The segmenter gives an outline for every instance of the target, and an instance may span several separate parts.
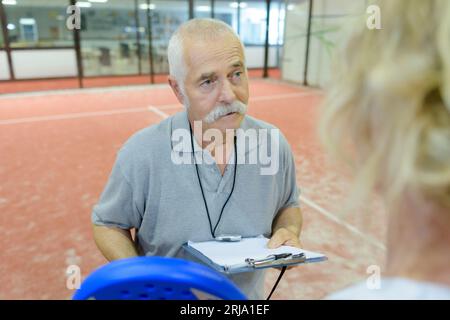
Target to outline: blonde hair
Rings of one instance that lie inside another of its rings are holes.
[[[322,140],[334,156],[347,160],[354,166],[356,174],[355,185],[352,201],[357,202],[367,198],[376,185],[390,205],[399,202],[405,192],[411,190],[418,191],[429,199],[450,207],[450,0],[386,0],[375,3],[381,8],[381,29],[368,30],[365,20],[359,23],[339,54],[333,72],[333,79],[323,105],[323,113],[319,127]]]

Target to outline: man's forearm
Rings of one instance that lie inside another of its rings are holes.
[[[132,239],[130,231],[117,228],[113,228],[102,226],[93,225],[93,228],[95,241],[99,249],[108,261],[131,257],[138,256],[134,241]]]
[[[278,229],[283,228],[287,229],[299,236],[301,232],[303,220],[302,215],[300,208],[296,207],[291,207],[282,210],[279,212],[273,224],[272,228],[272,232],[275,233]]]

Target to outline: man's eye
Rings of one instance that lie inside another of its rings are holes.
[[[200,84],[200,85],[204,87],[210,86],[213,82],[213,81],[209,79],[204,81]]]
[[[241,78],[242,72],[240,71],[236,72],[233,74],[233,79],[237,80]]]

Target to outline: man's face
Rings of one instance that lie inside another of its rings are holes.
[[[218,129],[225,133],[225,129],[238,129],[243,118],[248,100],[248,86],[247,73],[244,63],[244,56],[239,41],[230,35],[226,35],[212,42],[198,43],[190,40],[185,41],[185,54],[187,73],[184,84],[185,94],[189,105],[187,109],[191,121],[202,120],[204,130],[211,128]]]

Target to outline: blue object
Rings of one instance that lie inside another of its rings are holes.
[[[212,269],[194,262],[174,258],[160,257],[135,257],[114,261],[98,269],[89,275],[76,292],[72,299],[77,300],[95,299],[102,300],[184,300],[217,299],[247,300],[245,296],[236,285],[223,275]]]

